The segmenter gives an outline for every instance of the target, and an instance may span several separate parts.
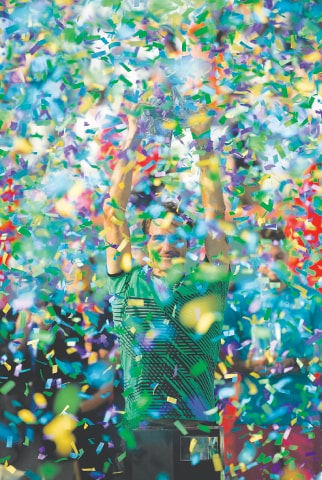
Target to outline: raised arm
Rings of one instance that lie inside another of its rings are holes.
[[[220,176],[219,160],[215,155],[211,143],[210,134],[211,118],[207,116],[207,112],[203,111],[199,116],[199,121],[198,125],[191,127],[192,134],[197,143],[197,149],[199,154],[200,178],[200,185],[205,218],[209,225],[213,225],[205,240],[205,248],[207,257],[209,262],[219,264],[229,269],[229,260],[228,245],[222,227],[225,217],[225,206]]]
[[[109,274],[116,274],[122,272],[122,256],[131,254],[130,233],[125,214],[132,184],[133,169],[136,162],[132,158],[132,148],[136,133],[136,118],[132,115],[128,115],[128,132],[124,143],[120,148],[120,152],[111,179],[111,186],[109,190],[108,195],[104,201],[103,209],[105,238],[107,243],[106,257],[107,261],[107,269]]]

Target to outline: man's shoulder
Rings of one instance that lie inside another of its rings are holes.
[[[231,272],[229,267],[225,265],[217,265],[208,261],[209,260],[205,259],[193,267],[187,277],[189,279],[193,282],[207,283],[208,284],[229,283],[231,276]]]
[[[107,282],[108,289],[110,294],[122,294],[127,291],[131,290],[135,293],[139,288],[139,284],[141,287],[149,282],[149,269],[146,268],[139,265],[135,265],[130,271],[126,272],[122,271],[116,274],[112,275],[108,275]]]

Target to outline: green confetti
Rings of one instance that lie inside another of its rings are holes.
[[[174,422],[174,426],[184,435],[187,435],[189,433],[181,422],[179,420]]]
[[[191,375],[193,376],[197,376],[201,374],[205,371],[207,370],[207,362],[201,359],[191,368]]]
[[[6,395],[7,394],[12,390],[15,386],[16,385],[14,381],[10,380],[8,381],[0,387],[0,394]]]

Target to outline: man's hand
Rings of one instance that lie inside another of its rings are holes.
[[[122,272],[122,258],[125,253],[131,256],[130,233],[126,218],[125,213],[129,197],[131,191],[133,172],[136,163],[128,153],[132,150],[137,130],[137,121],[134,115],[128,114],[128,131],[124,143],[120,146],[119,155],[111,179],[111,186],[109,190],[109,197],[105,200],[103,205],[104,225],[105,236],[108,247],[106,250],[107,266],[109,274],[116,274]]]

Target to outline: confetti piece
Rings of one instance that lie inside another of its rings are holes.
[[[33,396],[34,400],[35,403],[38,408],[45,408],[47,405],[47,400],[45,396],[41,393],[40,392],[36,392]]]
[[[209,426],[201,424],[198,424],[197,427],[200,431],[207,433],[210,433],[211,431],[209,427]]]
[[[174,404],[178,403],[177,402],[177,399],[169,396],[167,398],[167,402]]]
[[[30,411],[26,409],[21,409],[23,410],[18,411],[18,415],[22,420],[24,422],[28,424],[36,423],[35,422],[36,419],[34,414]]]
[[[7,395],[15,386],[16,385],[14,381],[10,380],[9,380],[0,387],[0,393],[3,395]]]
[[[8,303],[2,308],[2,311],[5,313],[3,314],[7,314],[9,311],[11,307]]]
[[[223,466],[221,458],[219,454],[214,454],[212,459],[215,471],[218,472],[223,470]]]
[[[70,414],[76,414],[80,403],[80,399],[78,395],[79,389],[78,385],[69,385],[57,392],[54,403],[53,410],[55,414],[59,415],[66,411]]]
[[[176,421],[175,420],[174,425],[183,435],[188,435],[188,432],[184,426],[180,421]]]
[[[58,416],[48,423],[43,429],[44,435],[55,442],[57,451],[61,456],[68,455],[72,450],[72,445],[74,445],[75,440],[75,436],[71,433],[76,426],[76,421],[69,415],[62,416]]]

